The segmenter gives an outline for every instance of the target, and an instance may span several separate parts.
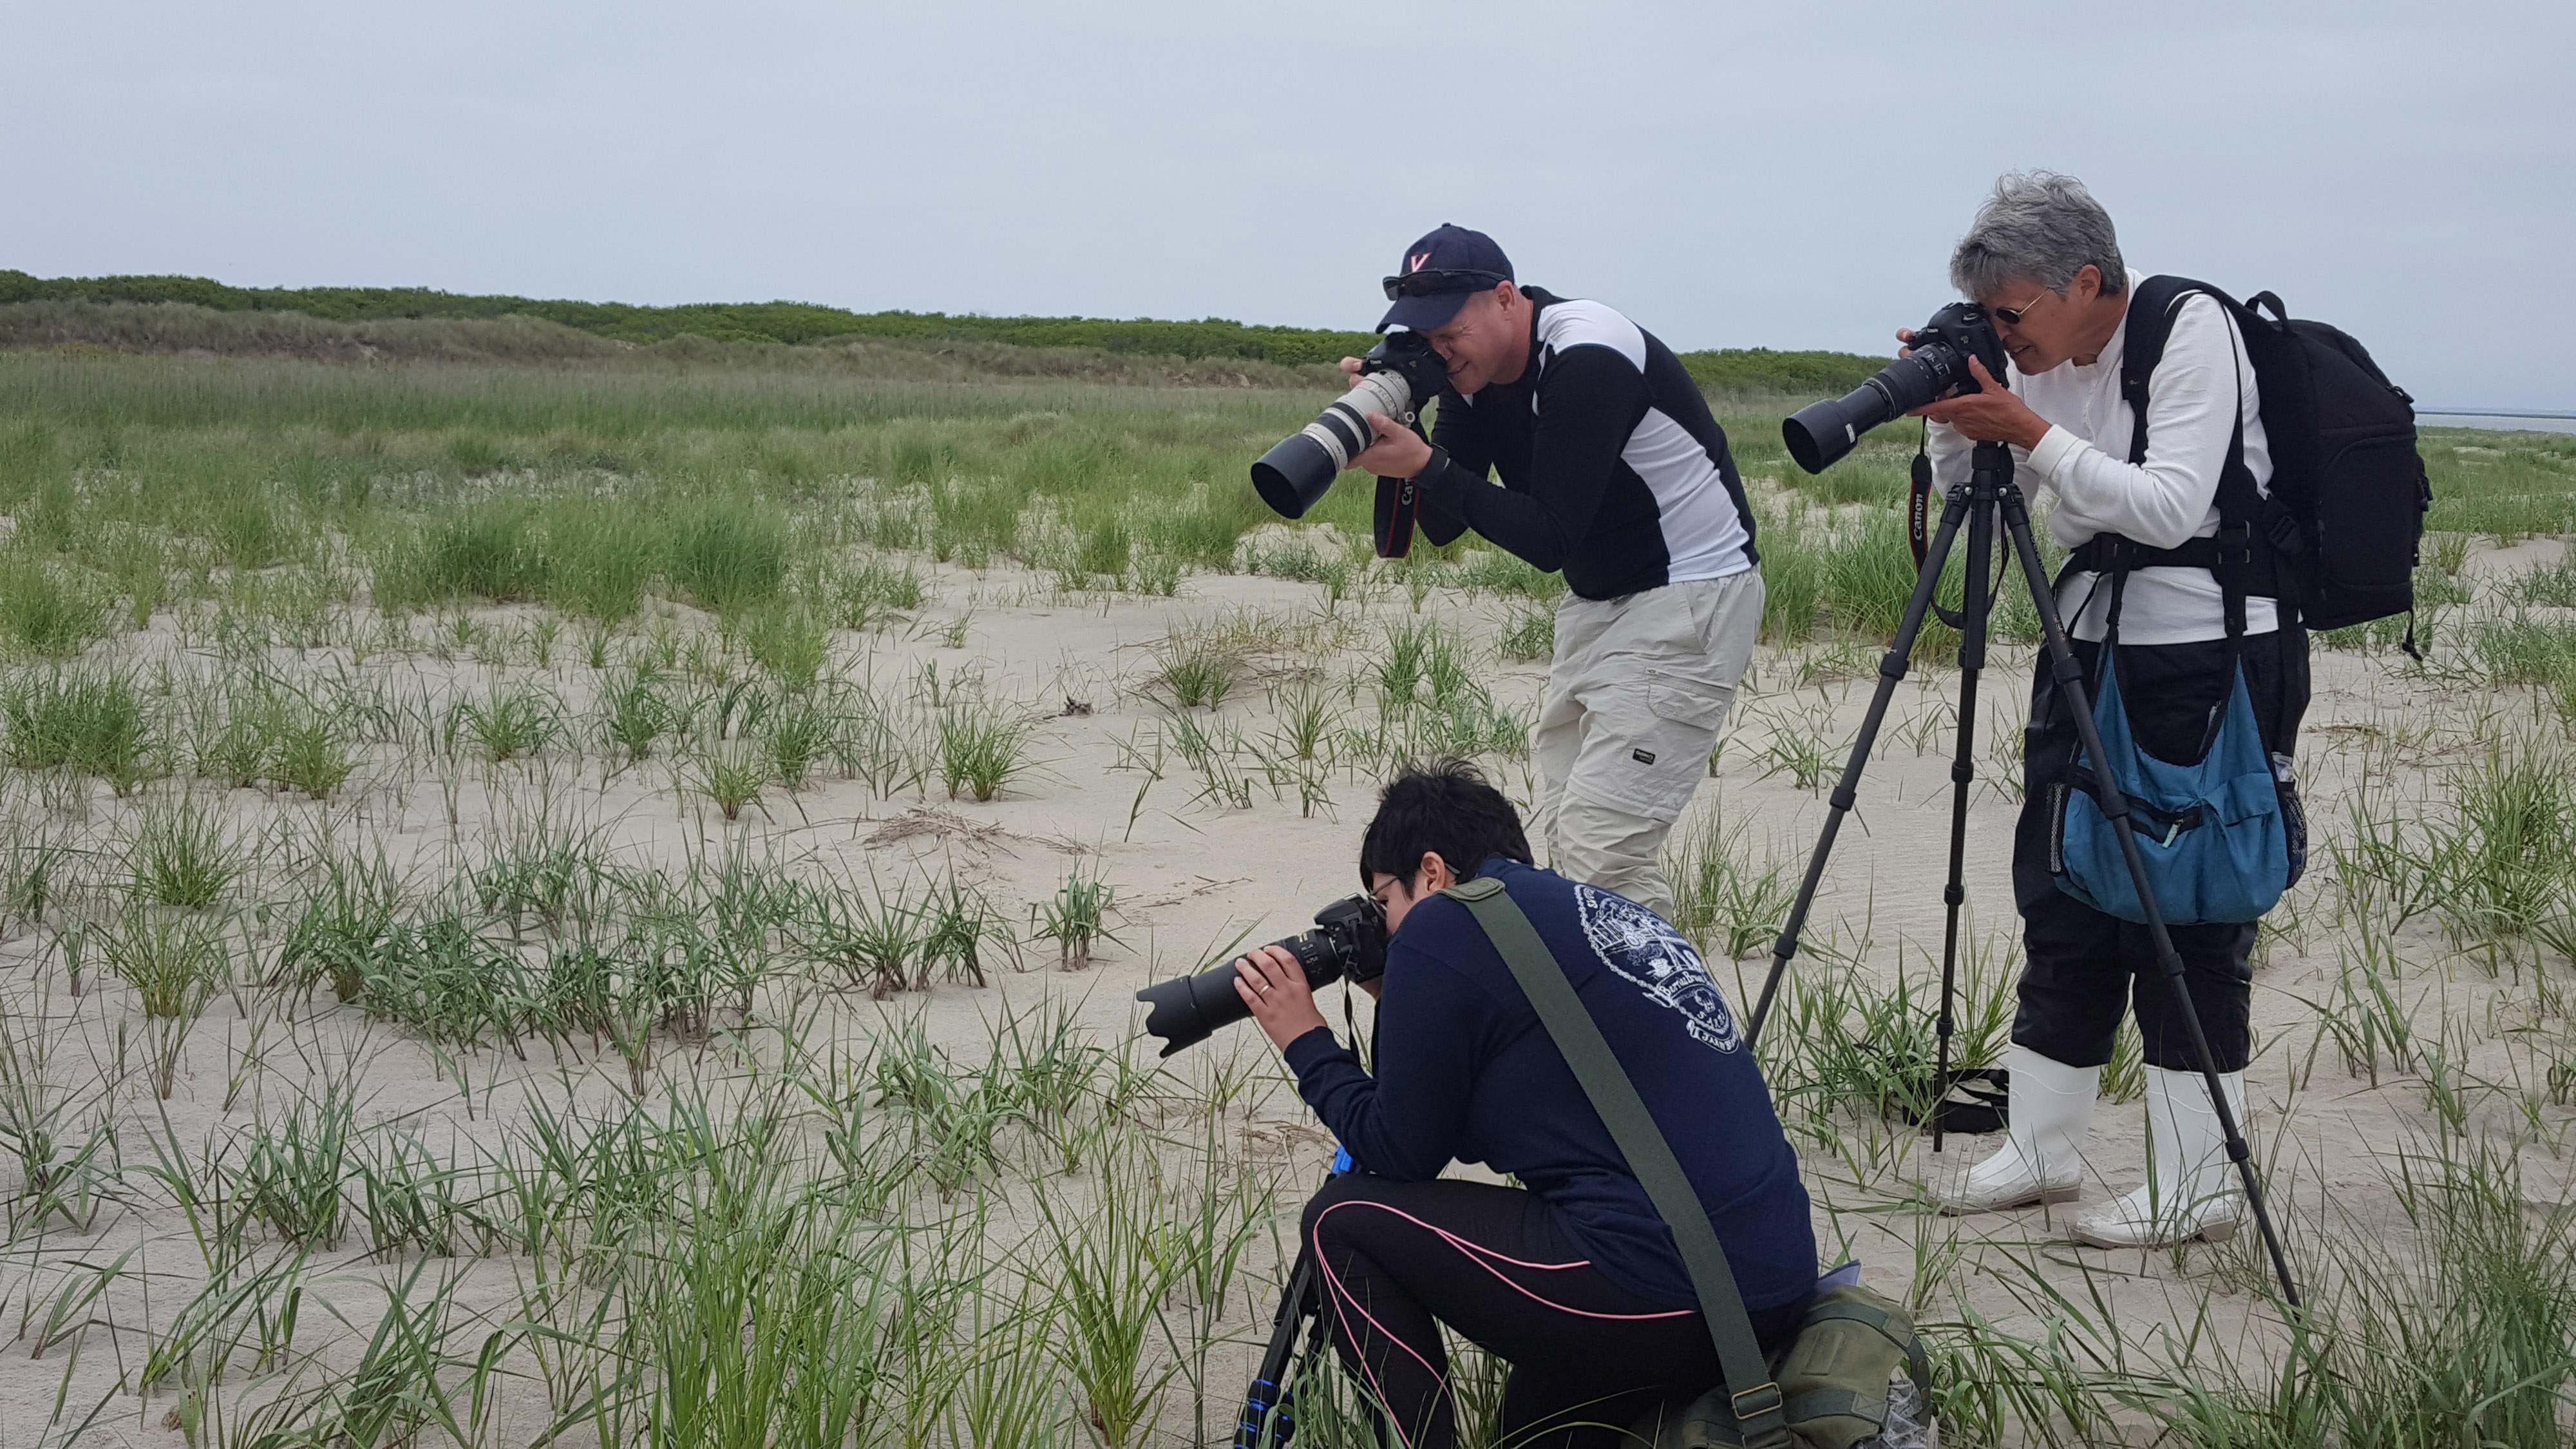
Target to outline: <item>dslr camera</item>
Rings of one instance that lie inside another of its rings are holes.
[[[1310,990],[1344,979],[1361,984],[1378,978],[1384,972],[1387,935],[1383,907],[1372,896],[1355,895],[1327,904],[1313,917],[1316,929],[1273,943],[1297,959]],[[1158,983],[1136,993],[1136,999],[1151,1007],[1144,1029],[1166,1043],[1159,1055],[1166,1058],[1209,1037],[1214,1031],[1251,1015],[1235,986],[1239,976],[1232,956],[1223,964],[1198,974]]]
[[[2002,379],[2009,361],[1989,318],[1974,302],[1958,302],[1941,308],[1914,333],[1908,355],[1890,364],[1842,399],[1814,403],[1787,418],[1781,426],[1788,451],[1803,470],[1815,475],[1850,452],[1864,432],[1936,400],[1981,390],[1967,366],[1971,357],[1983,362],[1990,377]]]
[[[1283,518],[1298,519],[1323,497],[1337,475],[1376,439],[1367,417],[1378,413],[1412,425],[1424,403],[1437,396],[1447,382],[1447,364],[1423,333],[1400,331],[1389,334],[1363,357],[1357,384],[1327,407],[1313,423],[1276,445],[1251,466],[1251,479],[1262,500]]]

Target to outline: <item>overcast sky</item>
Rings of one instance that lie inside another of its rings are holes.
[[[2132,264],[2282,297],[2361,336],[2398,381],[2427,403],[2574,409],[2576,161],[2576,4],[2551,4],[1773,5],[1069,4],[660,3],[0,0],[9,79],[0,97],[0,263],[42,275],[187,272],[247,285],[381,284],[638,302],[795,299],[858,307],[1369,326],[1405,242],[1445,219],[1494,233],[1528,282],[1613,303],[1675,346],[1888,349],[1888,333],[1946,301],[1945,256],[1998,170],[2042,165],[2080,175],[2113,213]]]

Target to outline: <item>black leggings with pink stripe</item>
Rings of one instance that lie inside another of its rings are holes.
[[[1717,1383],[1719,1369],[1702,1313],[1646,1301],[1606,1280],[1562,1232],[1554,1209],[1534,1192],[1465,1181],[1396,1182],[1354,1173],[1336,1177],[1306,1206],[1302,1240],[1321,1265],[1324,1311],[1344,1366],[1384,1408],[1407,1449],[1450,1449],[1457,1431],[1438,1322],[1509,1363],[1497,1440],[1519,1446],[1607,1446],[1623,1441],[1622,1430],[1667,1393],[1697,1392]],[[1795,1329],[1804,1304],[1753,1312],[1756,1333],[1767,1350]]]

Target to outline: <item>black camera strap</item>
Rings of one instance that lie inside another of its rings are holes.
[[[1719,1359],[1742,1442],[1753,1449],[1789,1445],[1784,1398],[1770,1370],[1705,1207],[1627,1073],[1542,938],[1499,880],[1480,876],[1442,891],[1468,908],[1510,970],[1674,1238],[1697,1295]]]
[[[1910,466],[1907,512],[1909,543],[1918,574],[1927,560],[1933,508],[1932,500],[1936,495],[1934,468],[1928,455],[1928,419],[1923,424],[1924,432]]]
[[[1417,479],[1381,477],[1377,480],[1374,510],[1375,553],[1381,558],[1398,559],[1407,557],[1413,540],[1420,499],[1420,485]]]

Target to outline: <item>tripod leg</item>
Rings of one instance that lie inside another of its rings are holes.
[[[1301,1330],[1322,1328],[1313,1258],[1300,1254],[1275,1317],[1273,1334],[1246,1394],[1233,1443],[1236,1449],[1266,1449],[1287,1443],[1294,1432],[1294,1388],[1287,1369],[1297,1350]],[[1312,1334],[1305,1350],[1310,1359],[1315,1349]]]
[[[1856,801],[1856,788],[1897,685],[1908,672],[1910,656],[1954,540],[1970,511],[1966,486],[1952,489],[1892,644],[1879,668],[1879,682],[1843,771],[1829,799],[1829,811],[1790,913],[1775,944],[1773,961],[1744,1035],[1748,1048],[1757,1043],[1790,959],[1794,954],[1841,825]]]
[[[1940,1105],[1946,1096],[1954,1028],[1954,1001],[1960,919],[1964,900],[1964,852],[1974,761],[1977,687],[1984,660],[1991,602],[1988,594],[1995,523],[1993,505],[1975,501],[1968,527],[1968,546],[1962,610],[1962,640],[1959,653],[1960,683],[1955,753],[1951,772],[1954,788],[1947,880],[1945,886],[1945,930],[1939,1014],[1936,1021],[1937,1051],[1932,1103],[1933,1153],[1942,1152],[1944,1132]]]
[[[2159,973],[2174,997],[2232,1161],[2242,1181],[2250,1207],[2289,1307],[2298,1309],[2302,1304],[2253,1167],[2249,1148],[2229,1104],[2184,977],[2184,967],[2154,899],[2129,815],[2128,801],[2118,787],[2095,725],[2080,666],[2074,656],[2031,531],[2028,510],[2016,487],[2005,486],[2002,508],[2013,546],[2038,612],[2055,684],[2071,710],[2081,745],[2094,767],[2096,801],[2113,830],[2143,910]]]

